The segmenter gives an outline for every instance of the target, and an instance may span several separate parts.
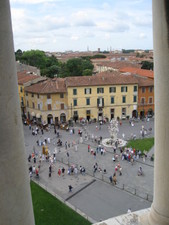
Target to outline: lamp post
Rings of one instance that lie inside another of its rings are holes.
[[[71,123],[72,128],[73,127],[73,123],[72,110],[72,102],[71,105],[71,121],[70,119]]]
[[[71,121],[72,119],[72,102],[71,104]]]

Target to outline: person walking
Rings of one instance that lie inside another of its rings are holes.
[[[58,172],[59,178],[61,174],[61,169],[59,167]]]
[[[65,168],[63,166],[62,171],[62,176],[64,176],[65,172]]]
[[[51,177],[52,169],[52,167],[50,163],[49,170],[49,177]]]
[[[74,188],[70,185],[67,187],[69,188],[69,192],[72,192],[72,188]]]
[[[122,167],[120,167],[119,170],[119,174],[121,177],[122,173]]]
[[[76,177],[78,176],[78,170],[76,166],[74,169],[75,178]]]
[[[113,184],[116,185],[117,183],[116,173],[114,173],[113,178]]]

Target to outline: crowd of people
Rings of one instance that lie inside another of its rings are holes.
[[[77,174],[85,175],[86,171],[85,167],[81,166],[79,167],[73,164],[67,168],[58,166],[57,164],[56,155],[58,154],[58,150],[61,148],[64,149],[67,157],[68,165],[69,163],[70,155],[72,148],[77,151],[79,143],[80,138],[85,138],[86,130],[81,129],[75,130],[75,128],[69,129],[69,133],[72,137],[65,141],[65,136],[62,140],[59,130],[57,130],[55,126],[53,131],[55,135],[56,141],[56,145],[60,148],[55,148],[55,151],[51,151],[46,147],[47,151],[43,151],[44,146],[48,147],[53,140],[44,129],[39,127],[36,125],[33,126],[29,125],[29,129],[33,136],[38,137],[36,142],[38,147],[42,145],[42,152],[38,154],[34,147],[33,153],[28,156],[29,168],[30,177],[34,176],[39,178],[41,166],[43,162],[47,162],[49,166],[49,177],[51,177],[54,172],[57,176],[61,177],[67,175],[72,175],[76,177],[79,175]],[[127,161],[132,165],[142,156],[142,152],[134,148],[126,148],[118,147],[118,142],[116,142],[114,147],[112,147],[112,151],[109,157],[113,156],[112,159],[113,162],[111,171],[106,168],[100,167],[97,158],[99,155],[104,156],[107,154],[107,150],[102,144],[102,136],[95,136],[93,132],[90,136],[89,141],[87,145],[88,157],[92,156],[94,160],[93,171],[93,176],[98,172],[104,174],[108,174],[109,181],[115,185],[117,184],[117,175],[122,176],[122,167],[120,161]],[[143,175],[143,170],[140,166],[137,172],[138,176]],[[145,162],[148,153],[144,152],[143,157],[143,161]],[[73,136],[75,133],[79,135],[79,139],[75,141],[75,139]],[[98,124],[100,125],[96,128],[97,135],[102,124]],[[143,126],[140,130],[144,130]]]

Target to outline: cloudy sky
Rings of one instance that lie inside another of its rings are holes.
[[[101,50],[128,49],[152,49],[152,0],[10,0],[14,38],[15,50],[19,49],[23,50],[38,49],[46,51],[62,51],[71,50],[76,51],[97,50],[99,47]]]

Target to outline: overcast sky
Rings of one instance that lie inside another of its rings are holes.
[[[18,49],[25,50],[38,49],[46,51],[63,51],[70,50],[77,51],[96,50],[100,48],[102,52],[103,50],[118,49],[152,49],[152,0],[10,0],[12,17],[15,51]]]

